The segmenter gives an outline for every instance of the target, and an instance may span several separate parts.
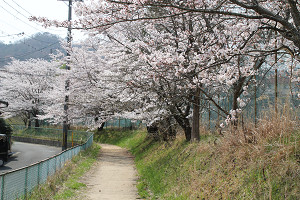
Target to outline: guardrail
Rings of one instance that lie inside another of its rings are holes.
[[[85,150],[92,145],[93,141],[93,134],[86,132],[89,136],[85,143],[66,150],[54,156],[39,162],[26,167],[22,168],[0,175],[0,200],[11,200],[19,198],[24,198],[36,187],[41,184],[45,183],[48,177],[52,175],[58,170],[62,168],[66,162],[76,155],[82,150]]]

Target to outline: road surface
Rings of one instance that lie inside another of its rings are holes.
[[[48,158],[61,152],[61,148],[35,144],[17,142],[13,142],[12,149],[13,153],[15,154],[11,157],[10,157],[8,161],[4,166],[0,167],[0,175],[9,171],[10,171],[21,168]]]

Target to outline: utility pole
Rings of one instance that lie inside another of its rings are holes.
[[[67,140],[68,136],[69,124],[68,114],[69,96],[68,94],[65,95],[64,110],[63,131],[63,140],[62,149],[63,151],[67,149],[68,139]],[[67,1],[69,2],[68,9],[68,23],[69,21],[68,29],[67,40],[67,44],[69,49],[67,51],[67,57],[70,56],[70,52],[72,37],[71,33],[72,27],[71,28],[72,12],[72,0],[59,0],[62,1]],[[65,83],[65,88],[66,94],[69,90],[69,88],[70,82],[68,78]],[[69,61],[68,62],[66,66],[66,70],[70,70]],[[82,0],[73,0],[76,1],[84,1]]]

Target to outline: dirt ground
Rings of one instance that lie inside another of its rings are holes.
[[[134,163],[133,158],[128,151],[119,147],[112,145],[104,144],[100,144],[101,148],[101,153],[99,159],[89,172],[82,177],[81,182],[85,183],[87,186],[86,190],[83,192],[85,197],[90,200],[130,200],[139,199],[137,192],[136,184],[137,180],[137,175]]]

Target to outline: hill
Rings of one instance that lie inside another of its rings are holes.
[[[48,33],[38,33],[27,39],[17,41],[17,42],[10,44],[5,44],[1,42],[0,43],[0,67],[5,65],[10,62],[11,58],[12,57],[13,57],[20,60],[26,60],[30,58],[37,58],[50,59],[50,54],[55,52],[57,49],[62,50],[60,41],[63,39],[55,35]]]

